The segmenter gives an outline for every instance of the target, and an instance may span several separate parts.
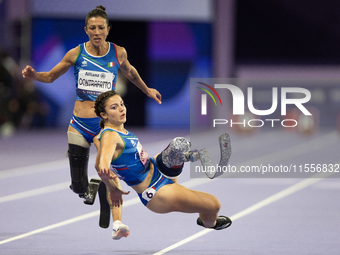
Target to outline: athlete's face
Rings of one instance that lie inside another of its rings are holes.
[[[108,27],[105,19],[99,16],[97,17],[93,17],[89,19],[88,20],[86,28],[85,26],[85,31],[89,37],[90,42],[95,46],[99,47],[100,46],[104,45],[110,29],[110,27]]]
[[[122,99],[119,95],[112,96],[114,97],[109,98],[106,104],[105,108],[106,112],[105,113],[101,113],[104,120],[106,120],[106,123],[116,126],[118,126],[125,123],[126,121],[126,108]]]

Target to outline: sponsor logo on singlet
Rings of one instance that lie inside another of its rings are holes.
[[[114,74],[106,72],[90,71],[84,70],[80,70],[78,76],[78,92],[90,95],[98,95],[102,93],[107,91],[112,90],[112,82],[114,78]]]

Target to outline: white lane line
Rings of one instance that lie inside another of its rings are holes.
[[[26,233],[10,238],[0,241],[0,245],[20,239],[37,234],[43,232],[60,227],[67,225],[72,224],[79,221],[88,219],[99,215],[99,210],[83,215],[67,220],[54,224]],[[210,180],[208,179],[194,179],[196,180],[191,180],[181,183],[184,186],[188,187],[192,187],[200,185]],[[140,203],[140,199],[138,197],[124,201],[123,205],[123,209],[124,208]],[[38,189],[34,192],[31,193],[41,194],[47,193],[46,192],[46,190],[42,190],[43,188],[42,189]],[[53,185],[55,190],[60,188],[63,189],[65,187],[61,188],[61,184],[56,184],[58,185]],[[7,198],[8,201],[11,198]],[[67,182],[68,186],[69,182]],[[17,195],[21,193],[16,194]],[[21,195],[24,196],[24,194]],[[2,197],[5,198],[7,197]]]
[[[6,202],[8,202],[16,200],[45,194],[58,191],[69,189],[69,188],[71,181],[67,181],[67,182],[60,183],[43,187],[35,189],[17,193],[11,195],[0,197],[0,204]],[[93,176],[88,179],[96,178],[100,178],[97,176]]]
[[[328,175],[323,175],[322,178],[316,178],[319,176],[314,176],[315,178],[310,178],[302,181],[272,196],[242,211],[230,217],[233,221],[237,219],[241,218],[263,207],[276,201],[289,195],[313,184],[331,175],[332,173]],[[0,241],[0,245],[24,238],[30,236],[50,230],[74,223],[83,220],[91,218],[99,215],[99,210],[54,224],[35,230],[10,238]],[[201,231],[171,246],[170,246],[155,254],[159,255],[167,252],[187,243],[204,235],[214,230],[209,229],[205,229]],[[182,183],[183,186],[192,187],[202,184],[209,180],[203,179],[195,179]],[[138,197],[125,201],[124,200],[123,208],[134,205],[139,203],[139,198]]]
[[[242,217],[263,207],[297,191],[304,188],[302,187],[294,191],[290,191],[290,193],[284,194],[284,192],[296,186],[298,186],[305,182],[308,183],[305,187],[312,185],[312,184],[321,180],[328,177],[327,176],[320,179],[316,178],[310,178],[300,182],[264,200],[235,215],[231,216],[232,220],[235,220]],[[0,245],[6,243],[39,233],[55,228],[70,224],[82,220],[93,217],[99,214],[99,210],[95,212],[91,213],[77,217],[55,224],[36,230],[14,237],[0,241]],[[193,240],[212,231],[209,229],[205,229],[200,232],[169,247],[159,252],[163,252],[155,254],[164,254],[164,253]],[[202,179],[195,179],[182,183],[183,186],[192,187],[214,180]],[[136,204],[140,201],[137,197],[124,202],[124,207]],[[65,183],[53,185],[51,186],[55,186],[49,190],[61,188],[57,186]],[[45,193],[39,193],[41,189],[37,189],[29,196],[34,196],[34,192],[41,194]],[[281,192],[282,197],[276,198],[274,197],[280,195]],[[334,132],[328,135],[333,137]],[[324,145],[330,142],[328,140]],[[10,198],[5,198],[8,200]],[[170,247],[174,247],[170,249]],[[23,196],[23,194],[20,195]]]
[[[42,195],[53,192],[69,189],[70,181],[60,183],[39,188],[22,192],[16,193],[11,195],[0,197],[0,204],[6,202],[8,202],[25,198],[33,197],[34,196]],[[205,183],[214,181],[206,178],[202,179],[192,179],[182,183],[180,184],[188,188],[194,187]],[[100,177],[94,175],[94,176],[88,178],[90,179],[94,178],[98,178]],[[124,204],[126,203],[124,200]]]
[[[63,160],[58,160],[45,163],[38,164],[20,167],[6,170],[1,170],[0,173],[0,179],[12,178],[15,177],[33,174],[38,173],[47,172],[57,170],[63,168],[67,168],[68,166],[68,159],[61,159]]]
[[[239,219],[248,215],[266,206],[275,202],[292,194],[305,188],[326,178],[334,173],[329,173],[325,174],[321,173],[316,175],[311,178],[306,179],[298,183],[287,188],[282,191],[275,194],[249,207],[242,211],[231,216],[232,221]],[[158,252],[152,255],[161,255],[192,241],[204,235],[209,233],[215,230],[209,229],[205,229],[193,235],[174,244]]]
[[[250,165],[248,166],[257,165],[264,162],[269,163],[273,163],[282,160],[290,158],[299,156],[330,145],[338,142],[338,136],[336,132],[332,132],[327,134],[300,145],[288,148],[266,155],[249,160],[240,164],[236,165],[237,169],[241,166]],[[55,185],[44,187],[15,194],[3,197],[0,197],[0,203],[11,201],[15,200],[34,196],[61,190],[65,189],[70,185],[67,183],[61,183]],[[53,167],[54,166],[55,168],[59,161],[56,161],[44,164],[41,164],[41,170],[44,169],[44,166],[49,164]],[[202,178],[202,184],[213,180]],[[222,177],[227,178],[234,174],[226,174]],[[163,141],[153,143],[154,145],[164,143]],[[21,173],[25,169],[21,169],[17,174]],[[94,176],[90,178],[98,178],[98,176]],[[10,170],[5,171],[14,171],[15,169]],[[1,171],[0,173],[0,180],[1,178]],[[39,169],[34,170],[40,171]],[[196,181],[193,182],[196,183]]]
[[[50,230],[75,223],[84,220],[94,217],[98,216],[100,212],[99,210],[93,212],[79,216],[70,219],[54,224],[41,228],[32,231],[16,236],[0,241],[0,245],[7,243],[24,238]],[[123,208],[139,203],[139,198],[134,198],[124,202]]]
[[[43,232],[60,227],[67,225],[83,220],[99,215],[99,210],[97,210],[97,211],[80,216],[67,220],[54,224],[29,232],[0,241],[0,245],[14,241],[20,239],[37,234]]]
[[[70,182],[63,182],[65,183],[61,183],[44,187],[31,190],[14,194],[6,196],[0,197],[0,203],[2,203],[16,200],[30,197],[44,194],[57,191],[63,190],[70,185]]]

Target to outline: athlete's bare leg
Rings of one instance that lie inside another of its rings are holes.
[[[175,183],[173,184],[165,185],[158,190],[152,200],[147,203],[147,208],[154,212],[159,213],[179,212],[188,213],[199,213],[200,217],[203,222],[205,227],[212,227],[215,225],[219,210],[221,205],[218,199],[214,196],[210,194],[202,192],[189,189],[179,184]]]

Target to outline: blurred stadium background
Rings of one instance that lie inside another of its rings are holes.
[[[158,89],[164,98],[161,107],[146,97],[136,87],[121,79],[116,89],[123,95],[129,111],[128,126],[155,129],[190,129],[190,97],[189,92],[190,78],[208,77],[235,78],[250,77],[327,78],[340,78],[340,3],[336,1],[303,0],[299,1],[289,0],[149,0],[72,0],[45,1],[41,0],[0,0],[0,52],[0,137],[8,137],[21,130],[44,129],[66,129],[71,116],[75,97],[75,86],[72,68],[64,75],[52,84],[42,84],[22,79],[21,71],[26,64],[30,64],[38,71],[47,71],[60,61],[67,51],[88,39],[84,31],[84,20],[87,13],[98,5],[102,5],[106,7],[112,28],[109,35],[108,40],[126,48],[131,62],[137,69],[148,86]],[[334,128],[339,125],[340,101],[340,88],[337,82],[309,89],[316,91],[317,96],[313,103],[320,115],[328,116],[327,120],[319,124]]]

